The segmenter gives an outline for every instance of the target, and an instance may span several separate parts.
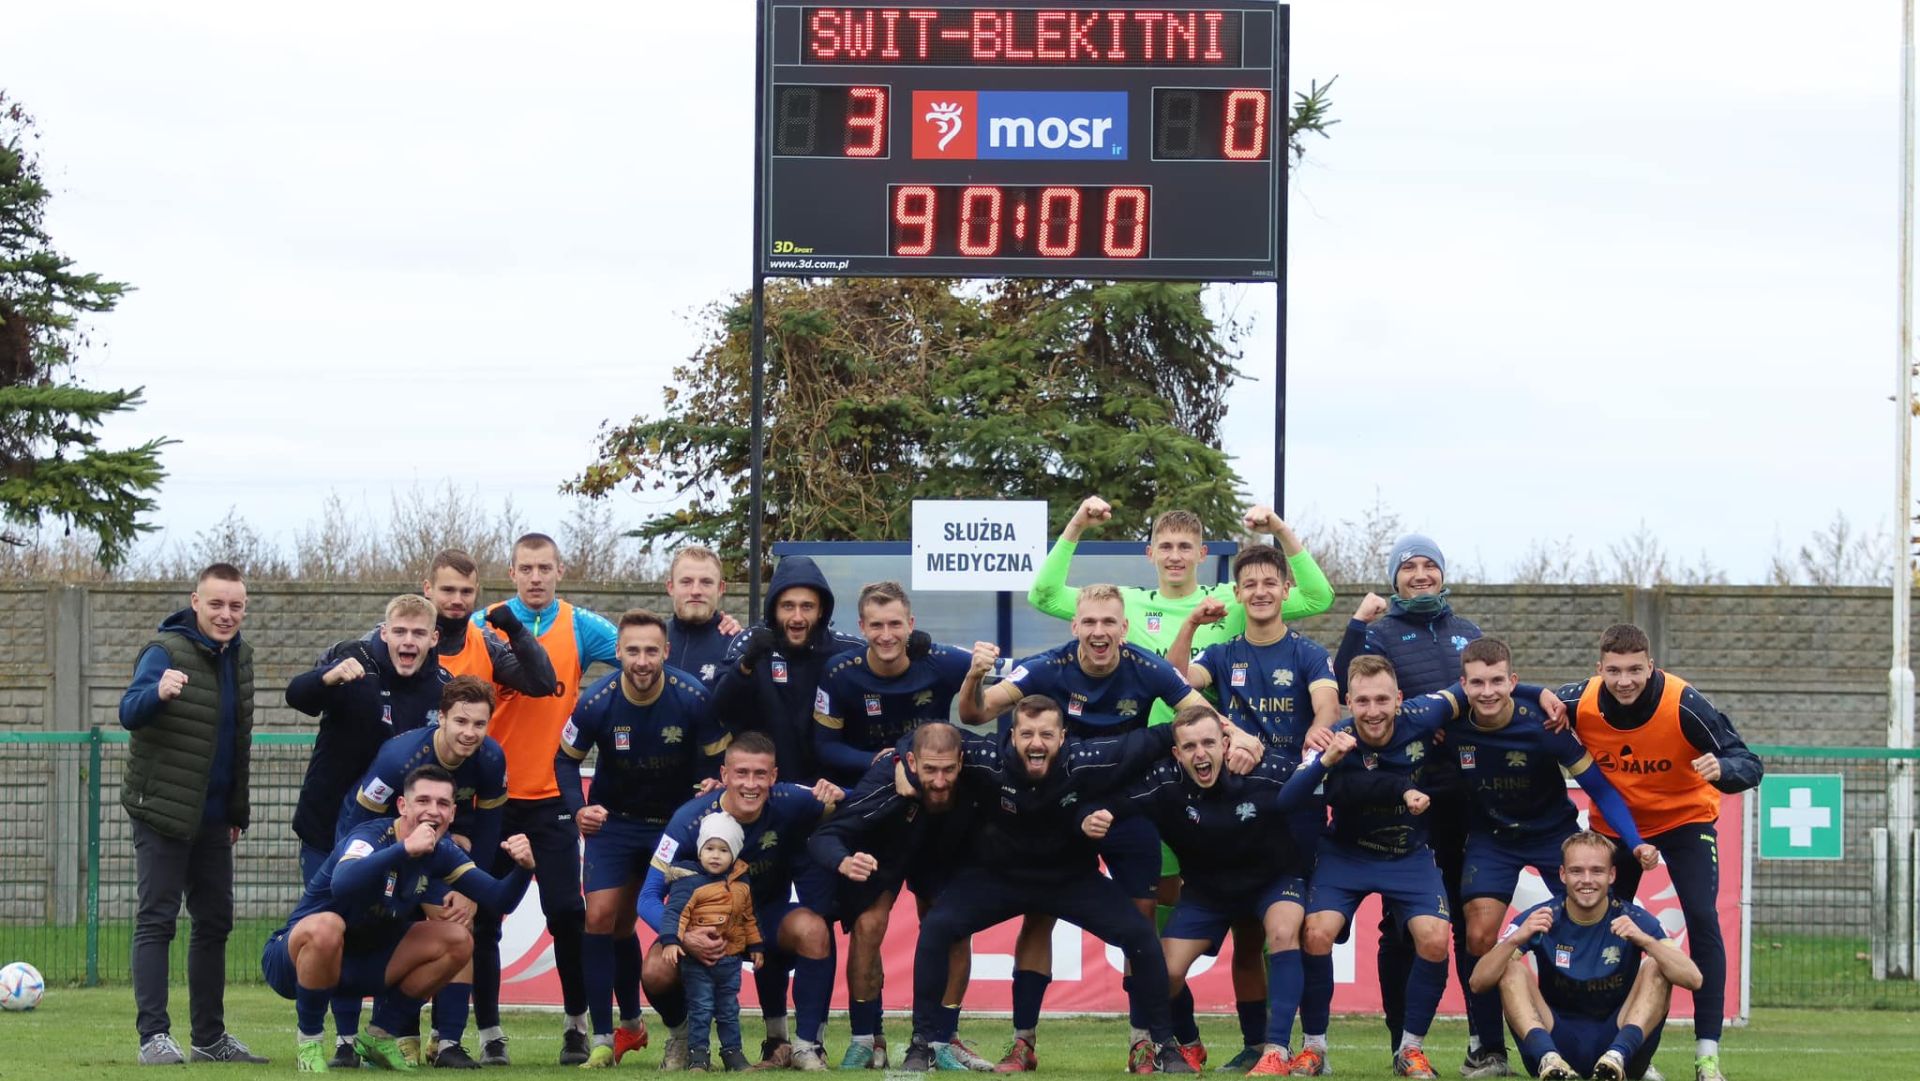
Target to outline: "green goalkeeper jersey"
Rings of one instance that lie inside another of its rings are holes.
[[[1196,628],[1192,644],[1194,653],[1245,632],[1245,609],[1235,600],[1232,583],[1224,583],[1198,588],[1184,597],[1169,597],[1154,589],[1120,586],[1128,627],[1127,641],[1165,656],[1189,614],[1205,599],[1218,599],[1228,608],[1225,620]],[[1067,573],[1078,543],[1061,538],[1053,545],[1036,575],[1028,596],[1030,604],[1040,612],[1070,621],[1074,618],[1078,589],[1067,584]],[[1310,554],[1304,550],[1288,558],[1295,581],[1282,607],[1282,621],[1291,622],[1329,611],[1335,599],[1331,584]],[[1149,724],[1167,723],[1172,717],[1172,710],[1156,700]]]

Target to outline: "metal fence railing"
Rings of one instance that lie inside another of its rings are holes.
[[[0,733],[0,772],[9,794],[0,816],[0,961],[29,960],[55,985],[125,984],[135,903],[135,874],[129,821],[117,804],[129,737],[117,727],[70,733]],[[1744,870],[1750,950],[1742,967],[1753,1006],[1845,1006],[1920,1010],[1920,981],[1875,978],[1871,957],[1876,919],[1871,827],[1886,824],[1888,782],[1920,772],[1920,750],[1756,746],[1776,784],[1797,778],[1839,777],[1838,858],[1775,858],[1767,853],[1766,794],[1750,794]],[[251,795],[253,827],[236,852],[235,925],[228,956],[229,980],[258,982],[257,945],[283,921],[300,894],[297,845],[289,825],[313,739],[312,733],[266,732],[254,736]],[[173,945],[175,979],[184,979],[189,922],[184,912]]]
[[[1750,932],[1749,973],[1752,1005],[1920,1009],[1920,983],[1912,979],[1876,979],[1873,970],[1874,928],[1887,922],[1876,906],[1872,828],[1888,824],[1888,786],[1896,781],[1911,786],[1920,751],[1879,748],[1834,748],[1755,745],[1768,770],[1767,790],[1750,795],[1748,881]]]

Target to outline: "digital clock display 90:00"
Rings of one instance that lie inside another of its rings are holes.
[[[1150,255],[1151,192],[1140,186],[1044,186],[894,184],[888,187],[889,217],[888,251],[895,256],[1025,257],[1058,258],[1141,258]]]

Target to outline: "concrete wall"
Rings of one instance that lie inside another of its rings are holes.
[[[1591,673],[1601,628],[1628,619],[1649,630],[1658,662],[1690,680],[1730,715],[1750,743],[1844,746],[1884,746],[1889,598],[1881,590],[1741,587],[1470,586],[1453,597],[1456,609],[1512,644],[1522,678],[1552,684]],[[0,583],[0,731],[83,731],[91,725],[111,726],[135,656],[161,619],[187,602],[185,584],[61,585]],[[15,780],[15,796],[7,817],[9,844],[0,850],[0,920],[73,919],[84,867],[84,747],[0,746],[0,769]],[[260,730],[301,732],[308,721],[284,706],[283,686],[331,643],[373,626],[388,598],[410,586],[254,583],[245,633],[255,648]],[[1884,815],[1885,765],[1774,761],[1775,771],[1844,772],[1848,775],[1849,859],[1839,864],[1766,864],[1755,871],[1756,926],[1792,923],[1817,906],[1825,926],[1864,934],[1868,907],[1866,828]],[[255,832],[243,850],[239,870],[243,913],[274,916],[290,904],[291,806],[305,758],[304,748],[263,748],[255,755]],[[125,915],[133,877],[126,819],[116,811],[118,751],[110,747],[103,775],[108,810],[102,821],[103,891],[109,913]],[[608,615],[638,604],[664,610],[665,598],[655,584],[569,584],[567,597]],[[1335,611],[1301,624],[1302,630],[1334,649],[1363,587],[1341,587]],[[494,600],[509,592],[500,582],[485,591]]]

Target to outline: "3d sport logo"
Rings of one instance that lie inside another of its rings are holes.
[[[1126,160],[1127,93],[1115,92],[915,91],[912,97],[914,159]]]

